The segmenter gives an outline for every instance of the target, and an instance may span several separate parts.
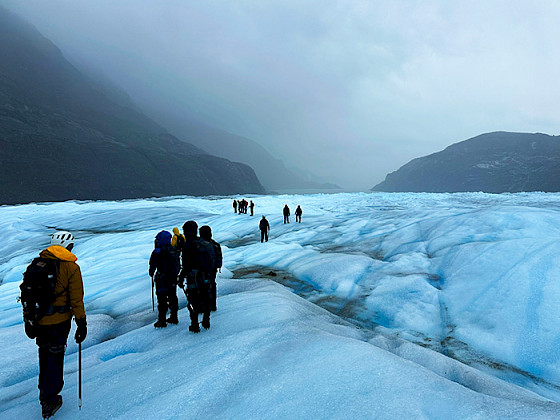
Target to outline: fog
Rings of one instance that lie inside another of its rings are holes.
[[[127,92],[139,107],[163,124],[166,115],[190,118],[253,139],[290,166],[297,166],[351,190],[368,189],[411,159],[437,151],[451,144],[485,132],[502,130],[559,134],[560,121],[556,100],[560,95],[560,44],[560,3],[553,1],[413,1],[375,2],[350,0],[265,2],[257,0],[222,1],[156,0],[0,0],[3,5],[24,17],[61,48],[67,58],[102,73]]]

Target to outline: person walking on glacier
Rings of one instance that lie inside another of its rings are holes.
[[[238,204],[237,200],[234,199],[233,202],[232,207],[233,205],[234,213],[237,213],[237,209],[238,205],[237,202]]]
[[[301,219],[302,213],[303,213],[301,208],[299,204],[295,211],[295,221],[301,223]]]
[[[206,241],[211,244],[214,249],[214,263],[208,275],[210,279],[210,311],[217,311],[217,286],[216,279],[218,271],[222,272],[221,271],[222,263],[223,263],[222,256],[221,247],[219,243],[212,239],[212,232],[210,226],[205,225],[205,226],[200,227],[199,232],[201,241]]]
[[[268,233],[270,229],[270,226],[268,221],[264,215],[263,214],[262,218],[259,223],[259,227],[261,234],[261,244],[264,241],[268,242]]]
[[[177,279],[180,269],[179,252],[176,247],[171,245],[172,237],[171,233],[167,231],[160,231],[155,238],[155,246],[150,257],[149,264],[149,275],[154,279],[158,304],[158,319],[154,325],[155,328],[165,328],[168,324],[178,324],[178,300],[176,291],[177,283]],[[168,309],[170,312],[170,317],[166,319]]]
[[[73,316],[77,326],[74,338],[79,345],[87,337],[87,323],[83,299],[84,293],[82,277],[80,268],[76,263],[77,258],[72,252],[75,240],[73,235],[66,231],[59,231],[52,235],[50,246],[40,253],[27,268],[20,288],[26,335],[37,342],[39,359],[39,376],[38,387],[43,419],[52,417],[62,405],[62,397],[60,393],[63,387],[64,356],[71,325],[71,320]]]
[[[283,209],[284,223],[284,224],[289,223],[290,210],[287,204],[286,204]]]
[[[199,320],[199,314],[203,314],[202,326],[206,329],[210,329],[211,295],[211,276],[216,267],[216,260],[214,247],[210,242],[203,238],[197,237],[197,231],[198,225],[193,221],[187,221],[183,226],[185,241],[182,253],[182,268],[179,278],[181,288],[186,287],[185,292],[188,302],[187,306],[191,322],[188,330],[194,333],[200,333]]]

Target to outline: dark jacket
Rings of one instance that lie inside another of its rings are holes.
[[[216,261],[216,270],[222,267],[223,260],[222,259],[222,255],[221,248],[220,244],[215,241],[216,240],[211,239],[210,241],[214,248]]]
[[[179,253],[175,248],[169,244],[163,245],[165,246],[155,248],[150,257],[149,266],[149,274],[154,277],[157,292],[163,292],[173,287],[177,284],[177,278],[180,269],[179,260]]]
[[[269,223],[267,219],[261,219],[259,223],[259,228],[261,231],[265,231],[270,229],[270,227]]]
[[[286,205],[283,209],[283,215],[285,216],[289,216],[290,214],[290,210],[288,206]]]

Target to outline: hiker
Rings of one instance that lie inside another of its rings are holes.
[[[263,243],[263,240],[267,242],[268,242],[268,233],[270,229],[270,226],[268,221],[264,215],[263,214],[262,218],[259,223],[259,228],[261,232],[261,243]]]
[[[241,202],[242,204],[242,212],[245,214],[247,214],[247,206],[248,204],[246,200],[244,199],[243,198]]]
[[[178,324],[178,300],[176,291],[177,279],[180,270],[179,253],[176,248],[171,245],[172,234],[167,231],[160,231],[155,238],[155,247],[150,257],[149,264],[149,274],[155,280],[156,293],[158,304],[158,319],[154,324],[154,328],[165,328],[168,324]],[[166,319],[168,308],[170,312],[170,317]]]
[[[237,202],[238,214],[242,214],[242,204],[241,200],[237,200]]]
[[[251,212],[250,215],[253,216],[254,214],[254,206],[255,206],[252,200],[251,199],[249,206]]]
[[[217,272],[221,272],[222,262],[222,255],[221,248],[220,244],[212,239],[212,232],[210,226],[205,225],[205,226],[200,227],[199,232],[201,241],[207,241],[213,246],[214,250],[215,263],[213,268],[210,274],[210,311],[217,311],[217,286],[216,282]]]
[[[185,239],[184,235],[180,233],[178,228],[174,226],[173,231],[174,234],[171,240],[171,245],[180,253],[183,247],[185,240]]]
[[[299,204],[295,211],[295,216],[296,222],[302,223],[301,222],[301,217],[302,213],[303,213],[301,208]]]
[[[233,202],[233,206],[232,204],[234,211],[234,213],[237,213],[237,200],[234,199]]]
[[[187,221],[183,226],[183,230],[185,238],[185,243],[182,253],[182,269],[179,278],[181,289],[186,281],[186,286],[185,293],[187,297],[189,314],[191,322],[188,330],[195,333],[200,333],[199,320],[199,314],[203,314],[202,326],[206,329],[210,329],[210,274],[215,266],[214,248],[208,241],[204,241],[197,237],[197,231],[198,225],[193,221]]]
[[[62,406],[62,398],[59,394],[63,387],[64,355],[73,315],[77,326],[74,338],[76,343],[80,343],[86,338],[87,332],[86,316],[83,299],[84,293],[80,268],[76,263],[77,257],[71,252],[75,241],[74,237],[70,232],[60,231],[53,234],[51,238],[51,245],[40,253],[27,268],[21,287],[21,299],[24,313],[25,331],[29,339],[36,339],[39,358],[39,377],[38,386],[43,418],[50,418]]]
[[[284,224],[289,223],[290,210],[286,203],[283,209],[284,223]]]

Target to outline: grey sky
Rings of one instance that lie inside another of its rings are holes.
[[[141,107],[148,104],[166,109],[196,113],[201,121],[255,140],[279,158],[352,189],[366,189],[383,180],[385,175],[413,158],[432,153],[453,143],[486,132],[496,130],[559,133],[560,113],[555,106],[560,95],[560,1],[295,1],[238,0],[234,1],[190,0],[0,0],[9,8],[25,17],[64,51],[67,56],[91,62],[124,89]]]

